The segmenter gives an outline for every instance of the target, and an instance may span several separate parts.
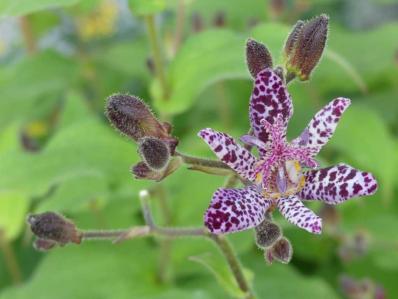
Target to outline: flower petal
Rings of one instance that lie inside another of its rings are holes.
[[[287,90],[282,81],[275,72],[270,69],[266,69],[257,74],[253,91],[251,97],[249,109],[249,115],[252,129],[253,129],[255,136],[265,143],[269,141],[268,133],[260,121],[264,119],[271,124],[275,123],[278,113],[282,115],[284,126],[287,127],[287,124],[293,112],[293,108],[291,98]]]
[[[343,98],[336,98],[327,105],[315,115],[308,125],[299,138],[298,138],[292,143],[298,143],[303,146],[311,147],[313,156],[319,153],[321,149],[329,140],[332,136],[343,113],[349,106],[351,102],[349,99]]]
[[[355,169],[348,165],[340,164],[336,166],[315,170],[310,170],[305,173],[306,182],[304,187],[299,194],[302,199],[313,200],[322,200],[329,204],[337,204],[354,197],[371,195],[375,193],[378,187],[377,181],[370,172],[362,172],[362,171]]]
[[[208,144],[220,160],[221,160],[234,170],[240,175],[244,178],[248,180],[253,181],[255,176],[254,169],[255,164],[257,160],[250,152],[243,147],[236,143],[232,137],[224,133],[218,132],[212,129],[208,128],[200,131],[198,135],[200,137]]]
[[[278,200],[278,207],[281,213],[288,221],[309,232],[317,234],[320,234],[322,229],[322,221],[320,217],[319,217],[306,207],[304,205],[297,196],[290,196],[292,197],[283,198]]]
[[[216,234],[236,232],[254,227],[263,221],[265,213],[270,205],[270,201],[265,199],[257,190],[256,186],[251,186],[243,189],[230,189],[220,188],[214,193],[212,201],[204,216],[204,221],[206,226],[211,232]]]

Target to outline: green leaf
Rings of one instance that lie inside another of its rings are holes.
[[[390,198],[394,181],[395,180],[397,160],[396,159],[394,142],[387,128],[382,119],[373,111],[365,107],[357,105],[352,105],[344,115],[333,137],[330,142],[330,146],[340,150],[350,158],[355,164],[354,166],[364,170],[374,172],[385,197]]]
[[[22,119],[28,115],[35,113],[44,106],[43,101],[45,96],[52,95],[48,98],[53,102],[59,100],[59,96],[64,92],[64,90],[72,84],[78,73],[78,69],[77,65],[73,60],[66,58],[55,52],[49,51],[45,51],[34,56],[25,58],[15,65],[10,65],[1,71],[0,90],[2,90],[2,99],[0,102],[0,127],[11,120]]]
[[[81,0],[2,0],[0,3],[0,17],[20,16],[25,15],[42,10],[54,8],[64,7],[73,5],[79,2]]]
[[[339,297],[335,292],[332,287],[320,278],[314,276],[306,277],[295,272],[292,267],[275,263],[268,267],[267,266],[264,261],[259,262],[257,258],[256,265],[252,264],[251,267],[256,269],[255,283],[256,291],[260,298],[264,298],[283,299],[287,298],[304,299],[311,298],[334,299],[338,299]]]
[[[204,254],[200,256],[193,256],[189,258],[190,260],[198,263],[202,265],[209,270],[216,280],[219,285],[229,294],[234,297],[242,298],[246,295],[239,287],[230,269],[220,257],[216,257],[210,254]],[[245,268],[244,274],[248,281],[253,281],[253,273]]]
[[[0,156],[0,190],[16,190],[33,194],[39,194],[44,192],[51,186],[70,179],[87,175],[105,176],[107,183],[119,184],[132,180],[129,171],[130,165],[137,161],[136,149],[133,144],[117,134],[109,128],[94,120],[80,122],[61,130],[52,139],[43,151],[35,155],[18,152],[7,153]]]
[[[29,206],[29,201],[27,197],[23,193],[15,192],[0,192],[0,231],[4,231],[6,240],[12,240],[18,237],[24,226],[26,216]]]
[[[60,184],[52,194],[39,204],[35,212],[39,213],[47,211],[75,212],[87,208],[90,203],[107,199],[108,195],[108,183],[103,175],[83,175],[66,181]]]
[[[78,92],[74,91],[70,91],[66,97],[66,101],[63,108],[62,113],[57,125],[62,128],[67,126],[72,125],[84,119],[89,119],[93,117],[90,110],[88,105],[88,101]]]
[[[244,38],[228,30],[210,30],[190,37],[184,44],[170,66],[169,79],[171,84],[172,94],[168,100],[164,100],[158,96],[159,92],[155,92],[152,87],[152,93],[155,99],[155,107],[160,111],[171,114],[175,114],[183,112],[191,107],[197,97],[207,86],[220,80],[238,78],[249,78],[248,72],[245,65],[243,57],[245,41]]]

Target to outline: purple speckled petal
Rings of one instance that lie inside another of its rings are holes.
[[[297,196],[293,196],[286,198],[282,198],[278,200],[278,207],[281,213],[288,221],[309,232],[317,234],[320,234],[322,229],[322,221],[320,217],[319,217],[306,207],[304,205]]]
[[[256,226],[263,221],[265,213],[270,205],[270,201],[265,199],[260,193],[258,193],[255,186],[251,186],[243,189],[230,189],[220,188],[214,193],[212,201],[204,216],[204,221],[206,226],[212,233],[219,234],[235,232],[251,228]]]
[[[357,170],[348,165],[340,164],[336,166],[315,170],[310,170],[304,173],[306,180],[305,186],[298,195],[303,199],[312,200],[322,200],[329,204],[338,204],[348,199],[355,197],[371,195],[377,191],[378,185],[376,180],[371,173]]]
[[[254,88],[251,96],[249,110],[249,114],[251,125],[255,135],[266,144],[269,141],[268,132],[260,122],[263,118],[271,124],[275,122],[278,114],[282,115],[285,128],[293,112],[293,108],[291,98],[281,79],[270,69],[265,69],[259,73],[256,77]]]
[[[200,131],[198,135],[200,137],[208,144],[220,160],[225,163],[234,170],[240,175],[244,178],[248,180],[253,181],[255,177],[254,168],[255,164],[257,160],[250,152],[243,147],[236,143],[233,138],[228,135],[224,133],[218,132],[212,129],[208,128]]]
[[[343,98],[337,98],[332,101],[316,114],[310,122],[299,138],[293,141],[293,143],[298,143],[303,146],[306,146],[310,148],[313,156],[319,153],[321,149],[329,140],[332,136],[343,113],[349,106],[351,102],[349,99]]]

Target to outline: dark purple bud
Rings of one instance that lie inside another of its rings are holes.
[[[152,170],[148,167],[146,163],[141,161],[135,165],[132,166],[131,171],[134,176],[135,179],[139,179],[158,180],[161,178],[161,174],[158,172]]]
[[[296,43],[305,23],[304,21],[300,20],[298,21],[297,21],[289,35],[285,43],[284,50],[285,57],[287,58],[292,55],[295,47]]]
[[[226,23],[225,11],[218,11],[215,16],[213,21],[213,25],[216,27],[224,27]]]
[[[292,245],[291,244],[289,240],[283,237],[276,241],[269,250],[271,252],[273,259],[285,264],[289,263],[292,257],[293,251]]]
[[[255,229],[256,235],[256,244],[261,248],[266,248],[272,246],[281,236],[281,231],[280,227],[276,224],[268,220],[264,220],[263,222],[258,225]]]
[[[285,52],[287,60],[286,63],[286,67],[289,73],[296,75],[302,81],[308,80],[312,71],[318,63],[321,57],[325,47],[327,38],[329,17],[323,13],[322,15],[311,20],[302,25],[298,22],[287,40],[285,47]]]
[[[254,40],[249,38],[246,43],[246,61],[249,71],[254,79],[257,74],[261,71],[266,68],[271,68],[273,64],[272,61],[272,57],[269,51],[265,45]]]
[[[145,103],[137,97],[123,94],[115,94],[107,98],[106,114],[110,122],[122,133],[136,141],[144,137],[149,136],[160,138],[170,138],[166,128],[159,122]]]
[[[139,152],[143,161],[147,164],[149,168],[155,171],[160,171],[164,169],[167,165],[170,159],[170,150],[168,144],[161,140],[157,138],[151,137],[146,137],[141,139],[139,145]]]
[[[132,165],[131,171],[134,176],[135,179],[144,179],[151,180],[160,181],[172,173],[180,167],[182,163],[180,157],[172,157],[166,167],[162,170],[154,170],[150,169],[148,165],[144,162],[142,161],[133,166]]]
[[[39,239],[41,238],[34,240],[33,247],[38,251],[47,251],[53,248],[57,245],[57,242],[51,240],[43,239]]]
[[[40,214],[32,214],[28,216],[27,221],[30,226],[31,230],[39,239],[50,240],[62,245],[69,243],[73,243],[80,244],[81,240],[81,234],[76,228],[75,224],[58,214],[53,212],[47,212]]]
[[[203,23],[203,19],[201,15],[199,13],[195,12],[192,16],[192,28],[193,32],[197,33],[202,31],[204,27]]]

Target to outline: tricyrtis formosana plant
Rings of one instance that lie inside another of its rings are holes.
[[[113,127],[137,143],[142,161],[131,167],[134,178],[158,181],[165,179],[181,166],[188,165],[191,170],[201,171],[205,175],[221,175],[229,177],[225,186],[215,190],[208,209],[204,213],[204,226],[193,228],[160,227],[155,224],[148,202],[156,189],[142,190],[140,194],[145,225],[128,229],[111,231],[100,231],[78,230],[72,222],[53,212],[29,216],[28,221],[34,234],[38,237],[34,245],[40,250],[46,250],[69,243],[79,244],[88,239],[111,240],[118,242],[137,237],[150,236],[171,238],[189,236],[202,237],[212,239],[224,255],[243,297],[251,299],[255,296],[233,249],[223,234],[254,228],[256,244],[264,251],[264,257],[269,264],[276,260],[287,264],[291,259],[293,251],[291,242],[284,236],[281,228],[273,219],[272,215],[276,209],[291,223],[311,233],[318,234],[322,233],[322,219],[304,205],[306,200],[319,200],[331,205],[342,203],[351,198],[375,194],[378,186],[373,175],[343,163],[325,168],[319,168],[316,156],[332,136],[341,117],[350,104],[350,100],[343,97],[334,99],[317,113],[298,137],[290,141],[286,139],[287,126],[293,113],[293,103],[286,86],[295,79],[302,81],[309,80],[312,72],[319,61],[326,44],[328,29],[328,16],[322,15],[306,22],[298,21],[287,38],[283,51],[284,63],[274,67],[271,55],[266,46],[252,39],[246,41],[246,58],[248,69],[253,78],[254,86],[248,105],[250,126],[247,134],[240,137],[240,143],[227,134],[207,128],[197,133],[221,161],[198,158],[178,152],[178,139],[172,135],[172,124],[158,120],[145,103],[137,97],[124,94],[114,94],[107,99],[106,114]],[[243,186],[234,188],[239,182]]]

